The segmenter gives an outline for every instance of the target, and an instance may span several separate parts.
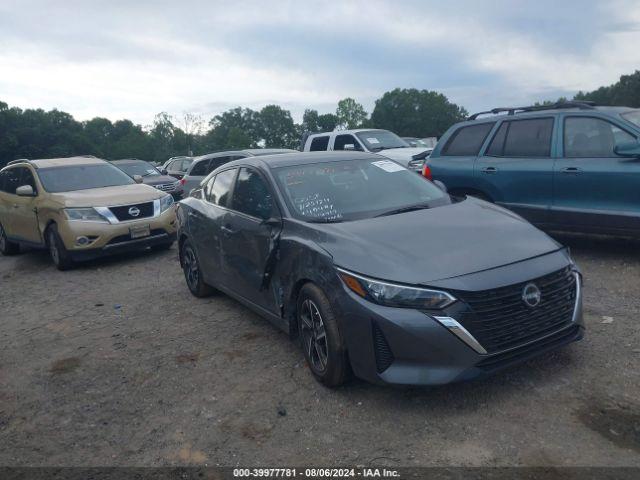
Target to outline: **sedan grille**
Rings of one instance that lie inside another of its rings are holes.
[[[154,206],[152,201],[147,203],[135,204],[109,207],[109,209],[119,221],[123,221],[134,220],[153,216],[154,212]]]
[[[453,293],[470,307],[470,311],[460,314],[457,318],[461,323],[490,354],[512,348],[545,336],[571,324],[573,317],[577,292],[576,277],[571,268],[568,267],[554,273],[525,282],[501,288],[476,292],[455,292]],[[537,286],[541,294],[539,303],[533,307],[528,306],[523,299],[523,292],[526,286],[532,283]]]

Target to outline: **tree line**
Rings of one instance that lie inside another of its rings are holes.
[[[451,125],[465,118],[468,114],[464,108],[452,103],[442,94],[435,91],[397,88],[383,94],[375,103],[373,111],[369,115],[362,105],[352,98],[346,98],[338,102],[335,112],[322,114],[313,109],[305,109],[301,123],[294,122],[290,111],[276,105],[268,105],[259,110],[239,107],[228,110],[206,121],[198,115],[188,113],[175,117],[163,112],[156,115],[151,125],[142,126],[127,120],[113,121],[99,117],[84,121],[76,121],[70,114],[57,110],[21,109],[0,101],[0,167],[16,158],[47,158],[89,154],[105,159],[136,158],[161,162],[173,156],[192,154],[196,155],[223,150],[261,147],[270,148],[297,148],[304,131],[316,132],[355,128],[384,128],[403,136],[425,137],[442,135]],[[628,75],[624,75],[613,85],[602,87],[590,92],[579,92],[574,96],[574,100],[590,100],[602,105],[621,105],[640,108],[640,70]]]
[[[289,110],[277,105],[267,105],[260,110],[238,107],[226,111],[206,121],[201,116],[190,113],[175,117],[163,112],[156,115],[151,125],[143,126],[126,119],[113,122],[106,118],[97,117],[86,121],[77,121],[68,113],[57,110],[21,109],[0,101],[0,167],[12,160],[20,158],[48,158],[78,155],[92,155],[106,159],[137,158],[160,162],[177,155],[197,155],[223,150],[264,147],[269,148],[298,148],[303,134],[308,131],[316,132],[355,128],[385,128],[405,136],[439,136],[454,123],[468,115],[465,109],[452,103],[443,95],[434,91],[400,88],[387,92],[377,102],[370,116],[362,105],[352,98],[346,98],[338,102],[335,113],[321,113],[313,109],[305,109],[301,123],[295,123]]]

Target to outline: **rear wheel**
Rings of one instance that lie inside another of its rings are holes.
[[[300,291],[297,304],[297,311],[300,337],[305,358],[314,376],[322,383],[329,387],[336,387],[345,383],[348,379],[350,371],[345,343],[338,328],[338,323],[326,295],[315,285],[308,283]]]
[[[59,270],[64,271],[73,268],[75,264],[71,258],[71,257],[58,233],[57,225],[53,224],[46,230],[46,240],[50,256],[54,264]]]
[[[7,237],[2,224],[0,224],[0,253],[6,256],[18,254],[20,249],[18,244],[10,241]]]
[[[200,298],[209,296],[214,293],[215,290],[210,286],[205,283],[202,277],[200,265],[194,249],[189,240],[185,240],[180,249],[180,258],[187,285],[191,293],[195,296]]]

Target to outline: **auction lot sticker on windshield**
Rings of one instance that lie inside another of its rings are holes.
[[[372,164],[388,172],[392,172],[403,171],[404,169],[403,167],[396,163],[392,161],[388,160],[380,160],[382,161],[378,161],[372,162]]]
[[[378,139],[374,137],[368,137],[367,140],[370,144],[378,144],[380,143]]]

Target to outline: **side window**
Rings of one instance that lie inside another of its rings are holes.
[[[442,151],[442,156],[476,156],[485,140],[495,123],[485,123],[463,127],[455,132],[444,147]]]
[[[615,146],[623,143],[636,142],[636,138],[607,121],[592,117],[566,117],[564,124],[564,153],[565,157],[576,158],[601,157],[618,157],[614,152]]]
[[[184,171],[183,165],[184,161],[182,160],[176,160],[172,162],[169,168],[170,169],[174,171]]]
[[[328,150],[329,136],[319,136],[312,139],[310,147],[310,151],[324,151]]]
[[[189,176],[203,176],[203,177],[207,175],[211,172],[208,168],[210,162],[209,158],[204,160],[201,160],[194,164],[190,172],[189,171]]]
[[[509,157],[550,157],[551,141],[554,118],[541,118],[526,120],[510,121],[504,144],[502,156]]]
[[[4,172],[0,172],[0,191],[5,192],[5,182],[8,175],[8,172],[6,171]]]
[[[12,168],[7,170],[4,185],[4,192],[11,194],[15,194],[16,190],[20,185],[21,177],[21,171],[24,168]]]
[[[20,182],[20,186],[27,185],[31,186],[34,192],[37,193],[37,190],[35,180],[33,175],[30,169],[28,168],[21,168],[22,172]]]
[[[362,148],[360,144],[353,135],[347,134],[337,135],[334,141],[334,145],[333,150],[345,150],[345,145],[352,145],[353,150],[362,151]]]
[[[233,168],[233,169],[223,171],[216,175],[209,183],[206,190],[208,201],[214,204],[226,207],[228,205],[229,195],[237,169]]]
[[[233,157],[227,156],[223,156],[219,157],[215,157],[210,159],[210,162],[208,167],[207,168],[207,174],[211,173],[212,171],[221,166],[227,163],[233,159]]]
[[[264,219],[270,218],[273,210],[273,200],[268,187],[263,179],[254,169],[241,168],[236,181],[236,186],[234,190],[232,208],[238,211],[257,218]]]

